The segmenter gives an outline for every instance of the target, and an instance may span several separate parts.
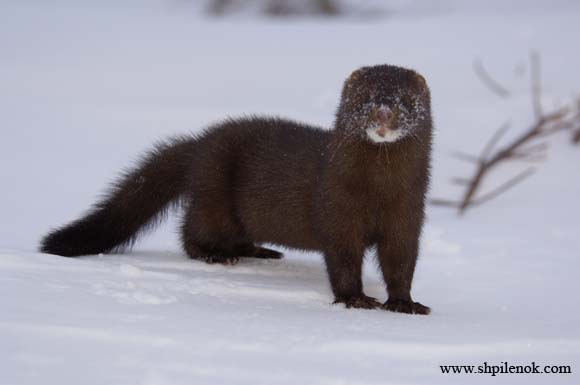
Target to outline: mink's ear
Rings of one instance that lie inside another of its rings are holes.
[[[349,79],[355,80],[359,78],[362,74],[363,70],[363,68],[359,68],[352,72],[350,76],[349,75]]]
[[[362,67],[352,72],[350,76],[348,78],[346,82],[349,86],[351,85],[361,78],[362,74],[364,70],[364,67]]]
[[[419,73],[415,73],[415,75],[419,83],[422,87],[427,87],[427,83],[425,78],[420,74]]]

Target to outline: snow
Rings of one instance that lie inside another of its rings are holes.
[[[421,317],[378,311],[348,310],[330,304],[332,298],[320,255],[287,250],[284,260],[242,260],[237,266],[215,266],[187,259],[177,244],[175,215],[155,233],[139,242],[132,253],[68,259],[39,254],[34,250],[42,233],[81,214],[116,174],[159,138],[202,129],[222,117],[254,113],[276,114],[330,126],[343,80],[357,67],[385,62],[414,68],[425,76],[431,88],[436,131],[431,197],[456,198],[461,191],[450,183],[451,177],[468,176],[472,168],[448,155],[453,150],[476,153],[496,127],[511,119],[513,135],[531,123],[527,59],[530,49],[541,52],[546,108],[567,103],[580,93],[578,41],[580,8],[575,1],[534,1],[529,3],[439,1],[437,6],[395,2],[410,11],[375,20],[317,20],[271,21],[254,18],[207,19],[185,6],[163,1],[82,2],[58,1],[0,2],[0,214],[0,384],[323,384],[554,383],[579,383],[580,315],[577,304],[580,239],[580,181],[576,176],[580,148],[571,146],[567,133],[551,138],[547,160],[538,164],[536,174],[509,192],[460,218],[450,209],[429,207],[413,292],[414,299],[432,307],[432,315]],[[442,374],[438,365],[499,365],[506,361],[514,365],[571,365],[573,374],[488,375]],[[489,71],[514,93],[508,100],[500,100],[479,83],[471,68],[474,57],[481,57]],[[385,301],[384,287],[370,252],[365,268],[366,293]],[[488,189],[528,166],[516,163],[500,167],[484,184]]]

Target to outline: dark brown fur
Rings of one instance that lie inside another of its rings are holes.
[[[413,71],[385,65],[359,69],[346,81],[333,130],[329,131],[291,121],[273,118],[253,118],[227,121],[211,128],[201,136],[181,138],[159,146],[145,158],[135,170],[130,172],[84,217],[47,235],[41,242],[41,251],[49,253],[70,256],[111,252],[133,242],[139,232],[150,224],[173,202],[184,201],[185,213],[181,228],[183,247],[189,256],[209,262],[234,263],[241,257],[280,258],[281,253],[254,245],[273,243],[293,248],[323,252],[335,301],[356,308],[384,308],[398,312],[427,314],[430,309],[411,300],[410,290],[419,248],[419,240],[424,217],[425,194],[428,186],[432,124],[429,92],[424,79]],[[386,105],[395,111],[412,111],[400,117],[401,127],[409,134],[395,143],[370,143],[362,129],[372,123],[375,105]],[[363,293],[361,269],[365,250],[376,245],[380,265],[387,287],[389,300],[383,305]]]

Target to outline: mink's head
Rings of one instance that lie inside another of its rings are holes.
[[[343,89],[339,108],[336,117],[336,129],[347,135],[352,135],[372,143],[392,143],[409,136],[418,136],[421,130],[429,130],[431,126],[430,101],[430,95],[428,87],[424,78],[414,71],[390,65],[379,65],[371,67],[364,67],[357,70],[346,80]]]

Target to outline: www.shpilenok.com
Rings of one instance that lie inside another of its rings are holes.
[[[500,374],[572,374],[571,366],[567,365],[539,365],[534,362],[526,365],[512,365],[507,362],[502,362],[498,365],[493,365],[485,362],[481,365],[440,365],[440,369],[443,374],[487,374],[493,376]]]

